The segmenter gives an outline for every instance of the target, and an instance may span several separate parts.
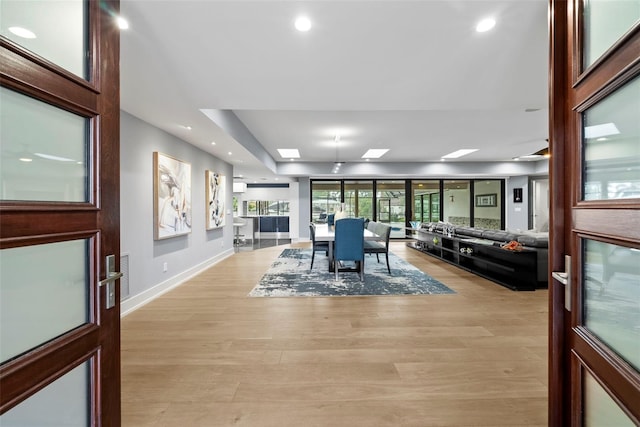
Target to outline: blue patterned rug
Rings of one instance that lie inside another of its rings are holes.
[[[360,281],[358,273],[352,272],[340,272],[338,281],[335,281],[335,274],[328,271],[328,258],[321,252],[316,253],[313,269],[311,272],[311,249],[285,249],[256,286],[248,295],[254,297],[317,296],[351,296],[374,295],[450,294],[455,292],[443,284],[392,253],[389,253],[391,275],[388,273],[383,253],[380,257],[380,263],[377,262],[375,255],[365,257],[365,268],[364,281]]]

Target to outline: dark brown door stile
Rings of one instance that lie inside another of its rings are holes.
[[[85,273],[74,285],[86,293],[85,301],[86,321],[56,336],[46,337],[29,349],[9,357],[0,364],[0,416],[11,418],[19,406],[77,368],[86,372],[87,384],[86,412],[88,425],[120,426],[120,320],[119,287],[116,285],[116,306],[109,309],[105,307],[106,287],[99,284],[106,278],[105,256],[114,254],[117,270],[120,256],[119,157],[119,31],[114,18],[119,14],[119,0],[88,1],[82,3],[84,10],[85,27],[87,68],[86,79],[22,46],[19,40],[0,36],[0,84],[3,91],[13,97],[42,107],[43,114],[66,114],[86,123],[84,149],[85,159],[78,159],[76,168],[86,171],[86,197],[84,201],[23,200],[3,194],[0,203],[0,256],[20,256],[24,251],[57,248],[61,245],[72,244],[83,250],[83,259],[69,258],[78,261],[77,270]],[[43,289],[57,281],[54,273],[40,280]],[[19,277],[12,276],[14,289],[24,286]],[[21,329],[34,326],[13,323],[4,327]],[[51,137],[51,152],[55,153],[59,146],[55,146],[56,139]],[[25,193],[32,190],[27,184],[20,184]],[[64,141],[69,144],[83,145],[81,141]],[[57,412],[64,414],[66,407],[56,407]],[[13,293],[8,291],[2,298],[11,298]],[[44,193],[39,188],[34,187],[33,193]],[[6,186],[17,180],[12,175]],[[25,15],[30,4],[24,1]],[[23,125],[13,123],[14,131]],[[76,173],[70,169],[69,177]],[[24,257],[27,266],[29,255]],[[34,264],[33,269],[43,268]]]

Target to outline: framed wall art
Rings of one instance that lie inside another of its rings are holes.
[[[154,239],[158,240],[191,233],[192,216],[191,191],[191,164],[159,152],[153,152],[154,187]]]
[[[221,227],[225,225],[225,176],[209,170],[205,170],[206,201],[207,212],[206,213],[206,229],[208,230]]]
[[[491,194],[486,194],[476,195],[475,200],[475,206],[478,207],[496,207],[497,205],[497,195],[498,194],[495,193]]]
[[[521,188],[514,188],[513,191],[513,199],[514,203],[522,203],[523,201],[523,189]]]

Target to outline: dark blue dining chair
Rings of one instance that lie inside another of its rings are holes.
[[[328,214],[327,217],[327,223],[329,227],[333,226],[334,224],[334,222],[335,214]]]
[[[335,278],[338,281],[339,265],[340,261],[351,261],[355,262],[357,267],[354,271],[359,272],[360,280],[364,280],[364,220],[361,218],[344,218],[335,222],[334,262]]]
[[[329,242],[325,241],[319,241],[321,242],[316,241],[315,234],[315,224],[311,222],[309,226],[310,230],[310,236],[312,243],[312,255],[310,271],[313,268],[314,258],[317,251],[325,252],[325,255],[328,255],[329,247]]]

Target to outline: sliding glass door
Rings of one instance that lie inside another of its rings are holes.
[[[349,217],[359,217],[372,219],[374,215],[373,208],[373,183],[372,179],[367,181],[344,181],[344,197],[345,209]]]
[[[377,220],[381,222],[387,223],[392,226],[391,237],[402,238],[406,236],[406,222],[405,205],[406,201],[405,188],[405,180],[391,180],[389,181],[377,181],[377,203],[378,209],[377,216]]]
[[[327,215],[334,213],[340,208],[341,200],[341,181],[314,181],[312,185],[311,198],[311,222],[318,223],[326,223]]]

